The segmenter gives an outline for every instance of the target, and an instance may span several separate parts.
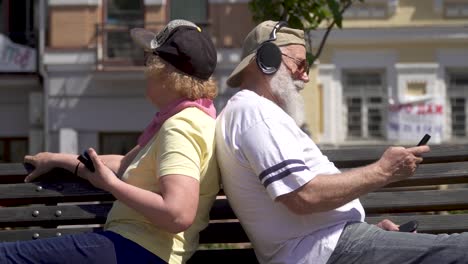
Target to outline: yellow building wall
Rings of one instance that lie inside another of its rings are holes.
[[[304,99],[305,104],[306,122],[311,133],[312,139],[317,142],[319,140],[318,135],[322,134],[323,130],[323,119],[322,121],[323,113],[323,109],[322,100],[323,96],[321,92],[321,88],[317,81],[317,75],[318,71],[316,66],[311,68],[309,75],[309,81],[306,85],[304,91],[303,89],[301,93]]]
[[[343,22],[343,28],[366,28],[373,27],[371,28],[382,27],[405,27],[409,26],[413,27],[424,26],[445,26],[466,24],[468,20],[467,18],[456,18],[458,19],[451,18],[449,19],[444,17],[443,12],[443,6],[440,14],[435,13],[434,2],[433,0],[399,0],[399,3],[394,15],[391,16],[387,19],[345,19]],[[468,1],[464,0],[458,2],[468,2]]]
[[[456,43],[427,43],[429,42],[421,43],[406,43],[376,44],[354,45],[335,45],[325,44],[325,48],[319,58],[319,64],[331,64],[333,56],[337,51],[351,51],[358,52],[360,51],[364,52],[380,50],[387,50],[396,51],[397,57],[399,63],[432,63],[436,61],[437,51],[441,49],[464,49],[468,48],[468,43],[464,42]]]

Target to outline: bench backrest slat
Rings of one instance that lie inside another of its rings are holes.
[[[330,161],[334,162],[337,167],[344,168],[363,166],[379,159],[388,146],[370,146],[368,147],[354,147],[335,149],[323,149],[322,152],[328,157]],[[468,144],[464,144],[462,145],[437,145],[431,146],[431,151],[423,155],[424,159],[423,163],[434,163],[451,162],[468,161]]]
[[[104,224],[112,203],[102,203],[100,204],[65,205],[51,206],[40,205],[21,207],[1,208],[0,219],[0,227],[11,227],[34,226],[39,226],[45,224],[59,226],[57,225],[78,224]]]
[[[467,200],[468,189],[462,188],[464,189],[440,190],[418,191],[383,192],[376,192],[365,195],[360,199],[368,214],[377,213],[393,213],[414,212],[435,211],[458,210],[463,210],[468,209],[468,198]]]

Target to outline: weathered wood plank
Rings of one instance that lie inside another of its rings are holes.
[[[44,238],[60,236],[70,234],[82,233],[86,232],[90,232],[102,230],[102,228],[95,228],[88,227],[84,228],[63,228],[57,229],[53,228],[47,229],[39,229],[37,228],[33,229],[11,230],[4,230],[0,231],[0,242],[7,242],[27,240],[40,239]]]
[[[405,180],[398,182],[393,183],[387,186],[388,187],[418,186],[431,185],[451,184],[468,183],[468,162],[452,162],[448,163],[444,163],[424,164],[420,165],[416,171],[415,175]]]
[[[334,149],[325,149],[321,152],[334,162],[337,167],[344,168],[356,167],[365,165],[378,160],[388,146],[371,146],[367,147],[354,147]],[[424,159],[423,163],[453,162],[468,161],[468,145],[465,144],[461,145],[450,145],[447,144],[443,145],[433,145],[430,152],[423,155]]]
[[[379,222],[384,219],[389,219],[394,222],[398,224],[402,224],[412,220],[417,220],[419,223],[418,232],[423,233],[431,233],[435,234],[444,233],[459,233],[468,231],[468,214],[451,214],[447,215],[393,215],[374,217],[370,217],[366,218],[367,223],[375,224]]]
[[[98,224],[103,224],[111,207],[111,203],[105,203],[103,204],[93,204],[71,205],[45,206],[34,206],[3,208],[0,209],[0,227],[18,227],[48,225],[67,225]]]
[[[64,182],[42,183],[32,183],[10,184],[0,184],[0,206],[24,204],[54,203],[69,202],[94,201],[105,201],[114,200],[113,196],[107,192],[94,187],[89,183],[81,181],[83,182]]]
[[[83,204],[77,205],[73,204],[51,205],[31,205],[19,207],[4,207],[0,209],[0,227],[4,227],[31,226],[45,224],[45,223],[54,225],[77,224],[100,224],[104,223],[107,215],[111,207],[111,203],[92,204]],[[218,199],[215,202],[211,210],[210,219],[213,220],[230,220],[237,219],[226,199]]]
[[[458,210],[464,210],[468,209],[468,189],[462,188],[464,189],[441,190],[419,191],[382,192],[369,193],[360,199],[367,213],[387,213],[435,211]]]

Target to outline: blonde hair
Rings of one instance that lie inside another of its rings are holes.
[[[211,77],[207,80],[202,80],[182,73],[173,66],[155,55],[150,55],[147,59],[146,64],[147,66],[145,72],[146,76],[149,77],[164,80],[166,85],[173,91],[186,98],[192,100],[203,98],[214,99],[217,94],[217,86],[215,82]]]

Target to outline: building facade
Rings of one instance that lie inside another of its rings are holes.
[[[41,130],[42,109],[38,108],[42,97],[42,83],[38,68],[37,53],[38,49],[37,20],[35,13],[38,6],[33,0],[14,1],[0,0],[0,162],[12,162],[21,161],[29,149],[30,136],[34,137],[34,133]]]
[[[247,6],[247,1],[191,1],[173,0],[169,1],[141,0],[48,0],[45,13],[48,19],[45,48],[42,60],[45,70],[44,80],[45,112],[42,146],[50,151],[78,153],[90,146],[94,147],[101,153],[125,153],[134,146],[140,133],[152,118],[156,110],[145,98],[145,83],[142,51],[135,46],[129,35],[129,28],[142,27],[158,32],[170,19],[182,18],[194,21],[212,35],[218,51],[218,66],[214,76],[220,85],[220,97],[215,101],[219,110],[233,91],[226,91],[224,81],[239,60],[240,48],[243,38],[254,25]]]
[[[426,133],[432,134],[431,143],[454,143],[467,141],[468,81],[468,0],[367,0],[362,4],[356,4],[346,11],[342,30],[335,29],[331,32],[319,63],[316,67],[316,85],[312,87],[313,95],[309,101],[316,100],[310,112],[321,113],[312,118],[313,132],[317,140],[323,144],[343,145],[356,144],[416,143]],[[325,30],[310,33],[314,40],[321,39]]]

